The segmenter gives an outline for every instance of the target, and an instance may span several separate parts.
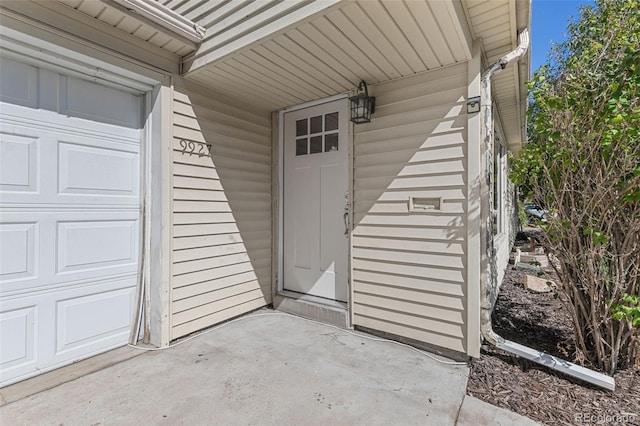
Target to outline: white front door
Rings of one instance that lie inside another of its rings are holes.
[[[284,200],[283,229],[284,236],[283,259],[284,268],[283,285],[285,290],[346,302],[348,291],[348,218],[350,198],[348,180],[349,143],[348,138],[347,98],[290,112],[284,114],[284,169],[283,196]]]
[[[139,185],[142,96],[5,58],[1,59],[0,93],[0,386],[11,383],[127,343],[133,312],[137,277],[140,209]]]

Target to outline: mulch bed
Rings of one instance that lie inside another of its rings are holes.
[[[508,409],[544,424],[578,425],[583,424],[617,424],[640,425],[640,370],[630,367],[615,374],[616,391],[610,392],[572,378],[489,345],[483,345],[480,358],[472,361],[467,393],[494,405]],[[555,297],[553,293],[531,293],[523,287],[524,273],[516,270],[509,264],[492,317],[494,330],[504,338],[574,362],[575,346],[572,340],[572,325],[571,320],[560,299]],[[552,270],[546,270],[546,276],[553,280],[557,278]]]

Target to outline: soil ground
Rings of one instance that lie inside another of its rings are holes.
[[[640,425],[640,370],[630,367],[615,374],[616,388],[614,392],[603,390],[488,345],[483,345],[480,359],[473,360],[467,390],[468,394],[500,407],[506,408],[544,424],[563,425],[602,424]],[[558,357],[578,363],[580,359],[575,359],[575,346],[572,339],[572,323],[560,297],[550,293],[531,293],[523,287],[524,274],[509,264],[492,317],[494,330],[504,338],[548,353]],[[557,278],[551,269],[545,269],[545,276],[557,282]],[[585,363],[587,368],[595,368]]]

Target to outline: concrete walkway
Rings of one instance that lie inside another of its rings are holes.
[[[12,392],[24,391],[29,381],[3,389],[3,399],[8,403],[0,409],[0,422],[4,425],[337,425],[421,425],[536,424],[530,420],[465,395],[469,367],[443,364],[406,347],[370,339],[363,332],[356,335],[291,316],[264,310],[257,316],[248,316],[168,349],[148,352],[52,388],[15,401]]]

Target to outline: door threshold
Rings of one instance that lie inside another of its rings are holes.
[[[301,293],[296,292],[288,290],[284,290],[277,293],[279,295],[285,297],[294,299],[307,301],[315,303],[329,306],[337,308],[347,309],[347,303],[339,301],[312,295]]]
[[[275,309],[309,319],[337,326],[343,328],[350,328],[348,310],[346,303],[310,295],[293,292],[285,290],[277,293],[273,304]]]

